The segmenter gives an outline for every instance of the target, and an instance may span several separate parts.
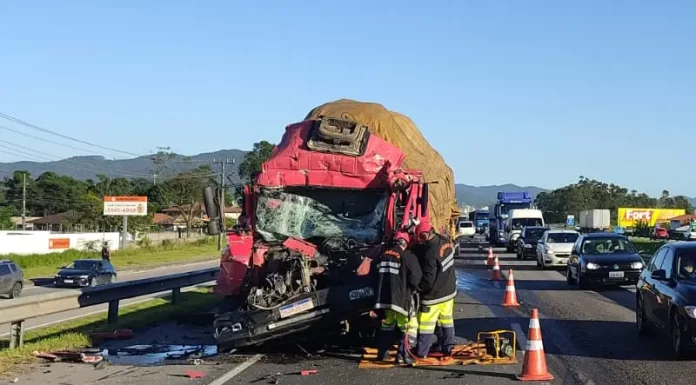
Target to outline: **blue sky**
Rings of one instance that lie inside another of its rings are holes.
[[[696,197],[696,180],[687,173],[693,168],[687,155],[696,140],[696,2],[686,1],[433,1],[189,1],[5,1],[0,3],[0,112],[83,140],[139,154],[152,153],[157,146],[169,146],[178,153],[192,154],[227,148],[249,149],[256,140],[278,141],[286,124],[300,120],[315,105],[343,97],[381,103],[412,118],[454,170],[457,182],[478,185],[509,183],[555,188],[576,181],[580,174],[657,195],[663,190]],[[79,152],[0,130],[0,138],[60,157],[75,155]],[[2,125],[58,141],[64,141],[0,119]],[[20,160],[0,149],[0,161]]]

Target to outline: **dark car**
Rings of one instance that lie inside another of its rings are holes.
[[[637,283],[644,266],[642,259],[632,243],[624,236],[613,233],[592,233],[579,236],[574,245],[567,266],[566,276],[568,284],[577,285],[582,289],[588,289],[594,284],[627,285],[633,285]]]
[[[115,269],[109,261],[103,260],[76,260],[68,266],[62,268],[57,274],[54,279],[55,286],[62,287],[81,287],[102,285],[115,282],[117,277]]]
[[[0,260],[0,294],[6,295],[10,298],[17,298],[21,296],[23,285],[23,272],[15,263],[10,260]]]
[[[638,330],[641,334],[647,334],[654,329],[666,333],[671,337],[672,349],[677,357],[683,357],[696,346],[696,244],[689,242],[678,242],[664,245],[652,256],[648,265],[641,275],[637,285],[636,312],[636,323]]]
[[[528,257],[536,257],[536,250],[538,242],[549,229],[548,227],[540,226],[529,226],[523,228],[517,243],[517,258],[525,260]]]

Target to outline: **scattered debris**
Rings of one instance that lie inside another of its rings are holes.
[[[218,353],[216,345],[163,345],[151,344],[149,345],[137,345],[116,349],[107,349],[102,354],[113,364],[119,365],[148,366],[175,364],[183,362],[199,365],[203,363],[202,359],[214,356]]]
[[[310,370],[301,370],[300,374],[303,376],[307,376],[315,374],[319,373],[318,372],[318,370],[314,369]]]
[[[297,344],[296,345],[297,347],[304,352],[307,356],[307,357],[311,357],[312,356],[306,349],[301,346],[303,345]]]
[[[35,357],[40,358],[54,362],[62,362],[66,361],[71,362],[79,362],[95,364],[100,362],[105,358],[99,354],[90,354],[83,352],[70,351],[66,351],[44,352],[35,351],[32,353]]]
[[[186,376],[193,379],[198,378],[205,378],[206,376],[207,375],[203,372],[201,371],[187,370],[184,372]]]
[[[134,337],[134,332],[129,329],[119,329],[112,332],[96,332],[89,335],[92,340],[125,340],[130,339]]]

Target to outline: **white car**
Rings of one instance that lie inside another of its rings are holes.
[[[579,238],[579,233],[573,230],[556,229],[547,231],[537,243],[537,266],[543,268],[555,266],[566,266],[575,242]]]
[[[471,221],[460,221],[458,225],[458,234],[459,236],[470,237],[474,237],[476,230],[473,222]]]

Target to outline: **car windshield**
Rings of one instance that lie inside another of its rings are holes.
[[[66,267],[69,269],[86,270],[90,270],[94,268],[98,265],[99,261],[75,261]]]
[[[547,237],[547,243],[573,243],[578,239],[579,234],[575,233],[549,233]]]
[[[584,241],[581,249],[583,254],[633,254],[637,252],[628,240],[621,238],[591,238]]]
[[[320,242],[329,238],[351,238],[358,242],[370,244],[379,243],[382,239],[388,194],[384,191],[356,190],[334,190],[314,188],[287,188],[282,190],[278,189],[262,189],[258,197],[256,213],[256,230],[267,242],[283,241],[289,237],[295,237],[307,240]]]
[[[461,223],[460,224],[460,228],[471,228],[473,227],[473,223],[471,222],[463,222]]]
[[[696,250],[679,250],[677,256],[677,270],[679,279],[683,280],[687,280],[696,281]]]
[[[527,238],[538,239],[542,237],[544,233],[549,229],[546,228],[527,228],[526,231],[526,236]]]
[[[519,230],[523,228],[524,227],[543,226],[543,221],[539,218],[514,218],[516,219],[512,219],[512,228],[515,230]]]

